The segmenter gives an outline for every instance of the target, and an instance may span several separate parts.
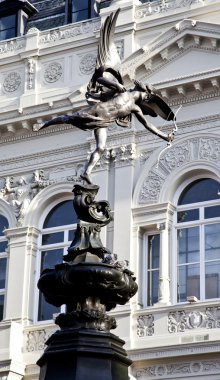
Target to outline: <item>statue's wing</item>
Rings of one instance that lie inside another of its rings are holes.
[[[120,7],[115,13],[111,13],[106,19],[100,30],[100,38],[97,55],[96,62],[95,71],[87,87],[87,92],[86,94],[87,102],[91,95],[94,99],[97,95],[93,95],[98,93],[97,101],[99,100],[99,95],[97,83],[98,78],[103,77],[104,72],[109,73],[120,83],[123,84],[121,74],[117,71],[117,67],[121,61],[115,45],[114,44],[114,37],[115,27],[118,15],[120,11]]]
[[[114,39],[115,27],[119,12],[120,12],[120,8],[119,7],[115,13],[112,12],[105,20],[105,21],[100,30],[100,40],[98,48],[98,52],[96,62],[96,69],[97,69],[102,66],[109,66],[113,68],[115,67],[117,63],[120,63],[120,58],[116,48],[114,44]]]
[[[148,100],[140,102],[139,105],[141,107],[142,111],[145,115],[149,115],[153,117],[159,116],[168,121],[175,120],[175,115],[171,109],[168,105],[160,96],[155,94],[151,94]]]

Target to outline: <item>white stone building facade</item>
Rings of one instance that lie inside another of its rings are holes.
[[[133,116],[131,126],[127,129],[114,125],[109,128],[107,150],[93,173],[93,181],[101,187],[97,198],[109,200],[115,219],[102,234],[103,243],[122,260],[127,259],[137,278],[139,290],[130,303],[116,308],[112,313],[116,318],[118,326],[114,333],[125,340],[128,354],[133,361],[130,371],[131,378],[141,380],[173,379],[220,380],[220,356],[219,352],[220,330],[220,194],[220,156],[220,0],[155,0],[143,2],[136,0],[116,0],[103,3],[99,17],[44,30],[32,26],[26,33],[10,39],[1,39],[0,45],[0,229],[0,380],[37,380],[39,369],[35,363],[42,354],[47,338],[57,329],[51,316],[59,310],[47,306],[37,290],[37,281],[42,269],[59,261],[70,243],[77,221],[72,212],[72,189],[95,143],[92,133],[79,130],[70,125],[59,125],[37,132],[32,131],[33,124],[64,114],[70,114],[86,105],[84,94],[94,68],[100,24],[111,11],[121,8],[115,32],[115,40],[122,62],[120,69],[127,88],[132,88],[134,79],[154,85],[177,115],[178,130],[171,147],[166,149],[166,143],[143,128]],[[149,117],[149,121],[168,133],[172,130],[173,125],[158,118],[153,119]]]

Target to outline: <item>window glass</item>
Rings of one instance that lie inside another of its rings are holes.
[[[193,264],[189,265],[179,266],[178,271],[178,277],[177,290],[178,302],[182,302],[186,301],[188,296],[194,296],[200,299],[200,271],[199,264]]]
[[[220,205],[216,206],[208,207],[205,208],[205,217],[206,219],[220,217]]]
[[[193,262],[198,262],[199,260],[200,255],[199,228],[197,227],[192,227],[194,228],[190,228],[182,229],[178,230],[178,264],[185,264]]]
[[[0,40],[8,39],[11,38],[16,37],[16,30],[17,16],[15,15],[8,15],[10,16],[0,17]]]
[[[95,0],[80,0],[82,1],[76,0],[72,0],[72,22],[77,22],[89,19],[97,16],[96,15],[94,8]]]
[[[41,270],[43,270],[47,268],[54,268],[55,265],[61,263],[62,263],[63,250],[61,249],[56,249],[54,250],[43,251],[42,253],[41,266]]]
[[[192,221],[200,219],[199,218],[199,209],[191,209],[193,210],[189,210],[179,211],[177,214],[177,222],[180,223]]]
[[[158,302],[158,294],[159,274],[159,270],[160,248],[160,235],[158,234],[154,234],[156,235],[152,235],[148,236],[148,246],[147,267],[147,305],[150,306]]]
[[[4,236],[4,230],[8,228],[8,222],[6,218],[2,215],[0,215],[0,236]]]
[[[202,202],[218,199],[219,201],[219,197],[218,193],[220,188],[220,184],[216,181],[212,179],[200,179],[187,186],[183,191],[180,196],[178,204],[181,205],[189,204],[193,203]]]
[[[5,288],[6,272],[7,258],[0,258],[0,289],[4,289]]]
[[[7,260],[7,251],[6,253],[7,246],[7,242],[6,238],[4,234],[4,230],[9,227],[8,226],[8,222],[6,218],[2,215],[0,215],[0,322],[3,318],[4,306],[6,287],[6,280]]]
[[[46,218],[44,223],[43,228],[48,228],[55,227],[63,225],[67,225],[77,223],[78,218],[73,207],[73,202],[70,200],[61,203],[57,205],[51,210]]]
[[[212,260],[219,259],[220,261],[220,224],[211,224],[205,226],[205,259],[208,260]]]
[[[64,238],[64,232],[62,231],[63,232],[59,232],[47,234],[43,234],[42,237],[42,245],[54,244],[56,243],[63,242]]]
[[[181,194],[178,204],[181,205],[180,210],[177,206],[177,276],[178,280],[177,285],[177,299],[180,303],[186,301],[188,296],[195,296],[201,300],[219,298],[220,294],[220,212],[219,183],[212,179],[204,178],[187,186]],[[194,203],[200,203],[198,208],[190,209],[187,205]],[[178,223],[185,223],[186,228],[182,228]],[[183,209],[183,205],[186,205],[186,210]],[[210,201],[214,204],[210,207]],[[215,223],[212,222],[215,217]]]
[[[41,246],[40,248],[41,262],[40,267],[41,273],[44,269],[49,268],[53,269],[56,264],[62,263],[64,254],[67,254],[67,250],[70,244],[73,239],[76,228],[76,224],[78,221],[75,211],[73,207],[73,201],[69,200],[60,203],[53,208],[48,214],[43,225]],[[60,308],[49,304],[46,302],[42,293],[39,293],[38,314],[38,321],[48,320],[52,320],[53,314],[60,313]]]
[[[3,318],[4,304],[4,295],[0,295],[0,322]]]

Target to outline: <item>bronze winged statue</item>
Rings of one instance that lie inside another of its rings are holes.
[[[66,123],[71,124],[82,130],[93,130],[96,142],[96,148],[91,154],[84,172],[81,176],[88,184],[92,184],[91,173],[94,167],[101,157],[106,148],[107,132],[107,128],[115,122],[122,127],[128,127],[133,113],[140,123],[148,130],[169,143],[174,139],[174,130],[169,134],[164,133],[147,121],[144,115],[148,115],[152,117],[159,116],[168,121],[175,121],[175,116],[173,112],[163,99],[159,96],[151,85],[145,85],[138,81],[134,81],[134,87],[128,91],[124,86],[123,81],[120,73],[117,69],[120,63],[118,54],[113,43],[115,27],[120,8],[115,13],[111,13],[106,19],[100,31],[100,40],[98,48],[95,71],[87,87],[86,98],[88,106],[70,115],[65,115],[59,116],[43,124],[35,124],[33,128],[36,131],[53,125]]]

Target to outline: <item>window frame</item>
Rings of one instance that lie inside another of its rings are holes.
[[[37,284],[41,274],[41,264],[42,252],[46,250],[63,249],[64,253],[64,254],[68,253],[64,251],[64,250],[68,248],[71,242],[68,238],[68,232],[73,229],[77,227],[77,223],[46,228],[43,228],[44,223],[47,216],[53,209],[55,207],[61,203],[67,201],[72,201],[72,198],[68,197],[64,197],[58,201],[60,202],[55,201],[51,203],[48,207],[46,207],[40,221],[40,232],[38,238],[38,246],[36,262],[36,274],[35,289],[37,289],[34,304],[34,323],[40,325],[44,324],[53,323],[53,316],[51,319],[39,320],[38,318],[39,314],[40,298],[40,291],[37,286]],[[42,245],[42,236],[47,233],[64,232],[64,237],[63,242],[60,242],[52,244]],[[61,305],[60,312],[65,312],[65,305]]]
[[[173,240],[173,261],[172,270],[173,286],[171,290],[171,294],[173,302],[173,304],[184,304],[189,302],[187,300],[178,302],[178,270],[179,266],[178,261],[178,244],[177,233],[178,229],[183,229],[193,227],[199,227],[199,258],[200,288],[200,294],[199,301],[204,302],[219,300],[219,298],[205,298],[205,285],[206,281],[205,274],[205,265],[207,261],[205,258],[205,226],[215,224],[220,224],[220,217],[209,218],[205,218],[205,208],[207,207],[220,205],[220,198],[204,202],[198,202],[187,204],[182,205],[178,205],[178,201],[181,194],[186,187],[196,181],[200,179],[212,179],[219,182],[217,177],[213,176],[204,175],[200,175],[193,178],[188,179],[182,183],[175,195],[174,200],[176,207],[176,211],[174,215],[173,232],[172,230]],[[194,209],[199,209],[199,218],[200,219],[186,222],[177,222],[177,216],[179,211],[191,210]],[[213,259],[213,263],[214,262],[218,261]]]

